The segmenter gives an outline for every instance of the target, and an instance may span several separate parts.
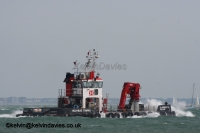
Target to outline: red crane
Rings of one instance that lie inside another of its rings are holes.
[[[125,109],[125,105],[127,96],[128,93],[130,96],[130,101],[129,105],[130,103],[131,105],[132,101],[139,101],[140,95],[139,93],[140,85],[139,83],[125,82],[123,86],[123,88],[121,94],[120,102],[118,108],[120,110],[121,110]]]

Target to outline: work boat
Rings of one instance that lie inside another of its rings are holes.
[[[103,80],[100,76],[100,73],[95,73],[96,60],[99,58],[98,52],[95,49],[88,52],[86,57],[88,61],[85,63],[85,67],[83,72],[79,72],[77,62],[78,61],[74,62],[74,67],[76,71],[73,73],[67,72],[64,81],[65,85],[65,89],[59,89],[58,102],[57,107],[30,108],[24,108],[22,114],[18,114],[15,116],[72,116],[95,117],[103,117],[103,116],[115,118],[126,117],[135,115],[139,116],[142,115],[146,115],[151,112],[144,111],[144,104],[139,104],[140,98],[140,84],[131,82],[125,82],[123,86],[120,100],[119,105],[117,110],[108,110],[108,93],[104,99],[103,94]],[[156,110],[162,115],[175,115],[171,111],[171,106],[166,104],[161,106]],[[127,96],[129,96],[129,103],[125,104]]]

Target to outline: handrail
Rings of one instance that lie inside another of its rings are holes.
[[[81,92],[78,94],[74,92],[78,90],[72,90],[74,91],[70,93],[66,93],[66,89],[58,89],[58,96],[61,97],[68,95],[77,96],[82,96],[82,92]]]

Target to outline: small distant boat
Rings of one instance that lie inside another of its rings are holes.
[[[195,104],[195,108],[200,108],[199,102],[198,93],[197,95]]]
[[[174,95],[172,105],[175,106],[177,105],[177,99]]]
[[[186,109],[195,109],[196,107],[196,109],[200,108],[199,102],[198,93],[196,99],[194,106],[193,104],[193,100],[194,90],[195,83],[193,84],[193,88],[192,101],[191,106],[186,106]]]
[[[193,100],[194,90],[195,83],[194,82],[193,87],[192,100],[191,105],[190,106],[186,106],[186,110],[189,109],[194,109],[195,108],[193,104]]]

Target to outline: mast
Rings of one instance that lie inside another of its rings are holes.
[[[191,107],[193,105],[193,101],[194,89],[195,83],[193,83],[193,91],[192,96],[192,100]]]
[[[88,50],[90,51],[88,52],[86,57],[88,60],[85,65],[85,72],[89,72],[93,71],[94,72],[95,71],[96,63],[97,62],[95,62],[98,57],[99,59],[98,52],[94,51],[96,50],[94,48],[93,51]]]

